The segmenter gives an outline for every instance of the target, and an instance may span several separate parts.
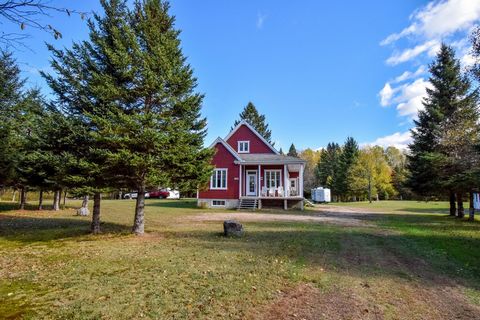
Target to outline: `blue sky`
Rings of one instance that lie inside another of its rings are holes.
[[[276,147],[287,149],[292,142],[300,149],[323,147],[330,141],[343,142],[347,136],[352,136],[363,144],[395,145],[403,148],[410,140],[409,131],[428,83],[428,65],[442,40],[453,45],[466,67],[472,62],[467,37],[473,25],[480,21],[480,1],[472,0],[425,1],[265,1],[177,0],[171,2],[171,13],[176,16],[176,27],[182,30],[181,37],[183,50],[194,70],[199,83],[198,90],[205,94],[203,114],[208,120],[207,145],[218,136],[225,136],[242,109],[250,100],[266,115]],[[71,45],[72,41],[85,39],[88,31],[85,22],[78,17],[68,17],[64,14],[55,13],[43,20],[54,25],[64,34],[63,40],[55,40],[41,31],[27,30],[33,36],[25,42],[31,49],[14,50],[29,85],[39,85],[47,95],[49,91],[37,70],[49,70],[49,54],[44,45],[46,40],[58,47]],[[100,10],[97,0],[69,2],[52,0],[51,3],[83,11]],[[17,26],[3,25],[4,30],[18,30]]]

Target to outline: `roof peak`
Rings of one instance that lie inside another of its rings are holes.
[[[276,154],[280,154],[279,153],[262,135],[247,121],[248,120],[242,119],[229,133],[224,139],[224,141],[226,141],[243,125],[244,125],[248,128],[263,142]]]

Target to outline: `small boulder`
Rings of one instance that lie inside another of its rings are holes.
[[[232,220],[226,220],[223,225],[224,227],[224,235],[227,236],[234,236],[238,237],[243,236],[244,232],[243,226],[239,222]]]
[[[88,216],[89,214],[89,209],[86,207],[82,207],[77,210],[77,215],[82,216]]]

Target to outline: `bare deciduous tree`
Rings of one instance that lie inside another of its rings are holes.
[[[8,23],[14,24],[18,26],[20,32],[0,32],[0,44],[16,47],[17,46],[24,46],[24,40],[29,37],[28,33],[22,31],[29,28],[39,29],[50,34],[56,39],[62,38],[62,33],[55,26],[43,22],[41,18],[44,17],[49,17],[52,12],[59,12],[64,13],[69,16],[73,15],[77,15],[81,17],[81,19],[85,19],[86,13],[62,7],[58,7],[50,4],[50,1],[46,0],[0,0],[0,25]]]

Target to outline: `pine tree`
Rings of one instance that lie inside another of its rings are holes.
[[[19,141],[15,132],[19,128],[17,120],[20,115],[19,105],[22,100],[24,81],[20,76],[20,70],[16,62],[12,57],[12,53],[4,51],[0,51],[0,142],[0,186],[9,186],[13,184],[16,179],[15,174],[18,162]]]
[[[358,144],[353,137],[348,137],[345,142],[343,146],[341,155],[339,158],[339,165],[337,183],[337,192],[340,197],[344,198],[350,194],[351,189],[349,188],[348,177],[348,173],[350,169],[355,162],[358,156],[359,150]]]
[[[274,144],[271,140],[271,130],[268,129],[268,125],[266,122],[265,115],[260,114],[255,106],[252,102],[248,102],[248,104],[244,107],[243,111],[239,114],[240,120],[235,120],[233,127],[237,126],[242,120],[247,121],[260,135],[273,146]]]
[[[43,121],[46,115],[46,110],[44,98],[40,93],[38,89],[31,89],[26,92],[19,106],[20,111],[15,119],[18,126],[16,134],[20,143],[17,147],[16,170],[16,183],[20,185],[21,193],[21,209],[25,207],[26,192],[29,188],[33,189],[43,190],[47,185],[47,177],[42,169],[42,163],[37,157],[39,151],[42,147],[42,142],[50,136],[43,134]],[[43,198],[39,203],[39,209],[41,209]]]
[[[213,150],[203,148],[203,141],[206,134],[206,120],[200,116],[203,95],[194,92],[197,82],[181,51],[179,31],[174,28],[174,18],[168,15],[169,5],[159,0],[135,1],[133,10],[127,9],[125,1],[116,0],[108,1],[104,0],[100,1],[105,11],[105,16],[96,15],[90,25],[90,40],[73,49],[73,55],[80,58],[81,63],[72,65],[69,71],[82,80],[86,90],[85,97],[91,98],[93,103],[86,103],[88,109],[81,112],[95,129],[92,133],[98,153],[108,165],[107,174],[111,175],[125,187],[137,190],[138,194],[132,231],[137,234],[144,234],[144,201],[147,188],[167,185],[182,190],[190,190],[202,187],[209,179],[211,172],[210,162]]]
[[[337,189],[338,185],[337,184],[339,172],[340,158],[341,154],[341,150],[340,146],[336,143],[332,142],[333,143],[328,143],[327,148],[322,150],[320,155],[320,159],[316,169],[316,173],[317,179],[320,185],[326,187],[330,188],[333,195],[338,196]]]
[[[293,143],[292,143],[287,154],[288,156],[297,157],[298,157],[297,151]]]
[[[475,118],[474,104],[476,100],[476,93],[470,93],[471,86],[467,78],[462,74],[460,64],[455,58],[454,50],[443,43],[435,61],[430,66],[430,81],[432,88],[427,90],[427,96],[424,101],[424,110],[419,111],[418,118],[415,122],[415,127],[412,131],[413,142],[410,146],[410,154],[408,158],[408,167],[410,171],[409,186],[418,193],[426,195],[448,191],[452,200],[453,194],[463,188],[456,179],[462,170],[459,166],[460,158],[454,159],[455,148],[462,144],[460,141],[464,139],[459,132],[462,121],[466,116]],[[451,200],[450,214],[455,215],[454,201]],[[461,138],[452,140],[456,136]],[[471,122],[468,126],[472,127]]]
[[[284,155],[283,149],[281,148],[280,147],[279,154]]]

